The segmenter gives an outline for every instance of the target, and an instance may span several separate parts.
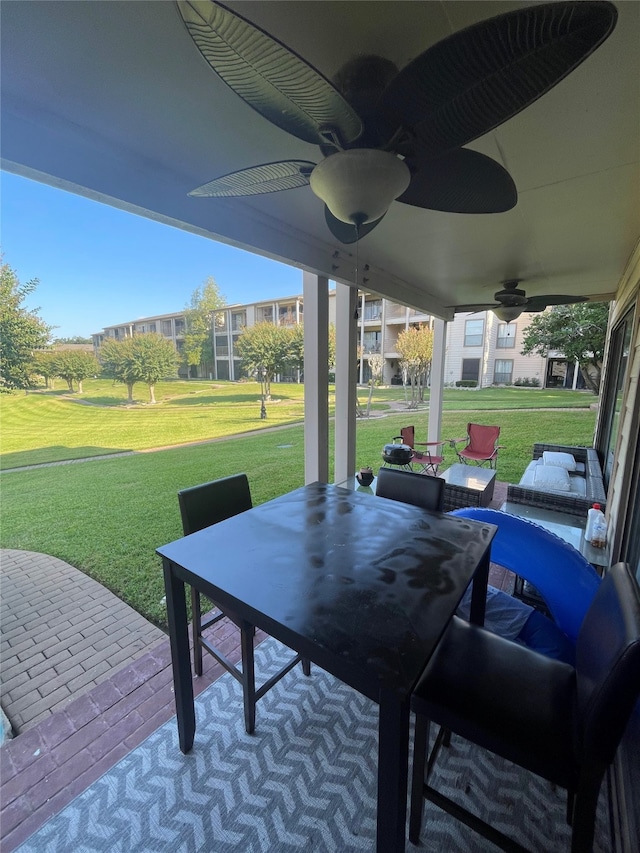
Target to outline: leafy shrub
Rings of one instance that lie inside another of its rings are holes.
[[[469,388],[473,388],[477,387],[477,380],[459,380],[455,382],[456,387]]]
[[[520,377],[515,380],[513,384],[520,387],[540,387],[540,381],[538,377],[528,377],[522,378]]]

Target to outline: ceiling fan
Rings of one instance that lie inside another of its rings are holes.
[[[612,32],[618,16],[614,4],[600,0],[554,2],[510,11],[459,31],[430,47],[399,71],[390,60],[377,56],[359,56],[346,63],[331,82],[306,61],[269,34],[230,9],[212,0],[177,0],[178,10],[194,43],[211,68],[244,101],[272,123],[301,140],[319,145],[323,158],[319,163],[303,160],[286,160],[262,164],[221,176],[189,192],[190,197],[233,197],[275,192],[308,185],[325,203],[325,218],[330,231],[341,243],[353,243],[371,231],[383,218],[394,199],[416,207],[455,213],[499,213],[513,208],[518,196],[512,177],[499,162],[463,146],[503,123],[546,93],[585,60]]]
[[[540,312],[549,306],[571,304],[588,301],[587,297],[553,294],[549,294],[527,297],[525,291],[518,288],[522,279],[513,279],[502,282],[503,288],[494,294],[495,303],[454,306],[455,313],[492,310],[501,321],[509,322],[515,319],[525,312],[529,313]]]

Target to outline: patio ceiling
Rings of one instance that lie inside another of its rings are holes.
[[[32,2],[2,3],[2,154],[4,167],[348,283],[355,281],[355,247],[339,244],[325,225],[322,203],[308,187],[244,199],[193,199],[186,192],[213,178],[241,168],[283,159],[319,160],[319,150],[273,126],[239,99],[207,66],[195,48],[172,2]],[[514,118],[468,146],[501,162],[516,180],[519,202],[510,212],[482,216],[438,213],[394,202],[383,222],[359,243],[359,283],[390,298],[450,319],[448,306],[490,301],[504,279],[522,278],[528,296],[554,292],[603,298],[613,294],[640,232],[639,178],[640,120],[640,3],[618,2],[618,26],[604,45],[556,88]],[[521,4],[507,2],[244,2],[232,6],[297,52],[329,78],[348,58],[374,52],[392,59],[399,67],[451,32]]]

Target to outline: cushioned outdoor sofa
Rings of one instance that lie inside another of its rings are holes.
[[[508,484],[507,501],[583,516],[594,503],[599,503],[604,512],[606,505],[606,495],[599,458],[594,448],[536,443],[533,447],[532,461],[527,467],[518,485]]]

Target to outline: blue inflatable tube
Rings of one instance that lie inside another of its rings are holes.
[[[557,625],[571,640],[575,641],[587,610],[601,581],[595,570],[576,548],[534,522],[498,510],[471,507],[451,511],[453,515],[496,525],[499,529],[491,545],[491,560],[517,574],[534,585],[544,599]]]

